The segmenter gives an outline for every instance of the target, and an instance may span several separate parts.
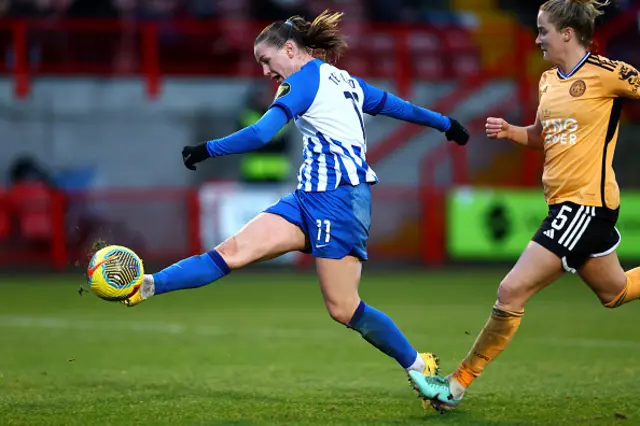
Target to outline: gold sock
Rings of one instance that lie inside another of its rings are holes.
[[[630,270],[625,273],[627,280],[625,286],[619,294],[612,300],[604,305],[606,308],[616,308],[630,301],[640,298],[640,267]]]
[[[481,332],[477,338],[471,350],[454,373],[452,375],[462,386],[467,387],[480,375],[488,363],[495,359],[507,346],[519,327],[524,312],[513,312],[502,310],[495,304],[489,319]]]

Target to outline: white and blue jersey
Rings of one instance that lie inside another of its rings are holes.
[[[314,59],[284,81],[280,86],[272,107],[277,106],[284,110],[289,119],[293,119],[303,138],[303,163],[298,172],[298,188],[307,192],[320,192],[334,190],[345,184],[355,186],[361,183],[374,183],[378,180],[375,173],[366,161],[366,134],[363,117],[364,113],[376,113],[373,109],[381,107],[385,98],[372,99],[365,105],[366,98],[360,79],[352,77],[348,73],[318,59]]]
[[[207,150],[212,157],[249,152],[266,145],[292,118],[303,137],[303,162],[298,174],[298,189],[264,211],[279,216],[302,229],[311,244],[307,249],[314,257],[339,259],[349,255],[367,260],[366,244],[368,239],[371,219],[371,200],[370,185],[377,182],[377,176],[366,161],[366,137],[363,114],[375,115],[380,114],[445,131],[452,125],[449,118],[412,104],[366,83],[362,80],[318,59],[313,59],[282,83],[270,108],[258,122],[227,137],[207,142]]]

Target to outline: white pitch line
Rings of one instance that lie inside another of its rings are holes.
[[[340,332],[329,325],[328,329],[297,329],[287,328],[283,329],[269,328],[243,328],[235,329],[210,326],[201,326],[193,327],[175,323],[167,323],[157,322],[153,323],[114,321],[71,320],[64,318],[29,316],[0,316],[0,327],[5,328],[47,329],[64,330],[119,332],[146,333],[185,335],[216,336],[214,337],[241,335],[255,337],[291,339],[296,338],[309,337],[323,339],[339,336]]]
[[[313,328],[306,329],[298,328],[241,328],[235,329],[212,326],[200,326],[194,327],[176,323],[146,322],[77,320],[70,320],[65,318],[28,316],[0,316],[0,327],[5,328],[47,329],[64,330],[94,331],[168,334],[177,335],[192,335],[218,337],[240,335],[255,338],[280,338],[284,339],[305,338],[323,339],[340,338],[343,330],[337,329],[330,323],[323,329]],[[606,348],[640,348],[640,341],[632,340],[615,340],[572,338],[561,339],[557,338],[523,338],[517,340],[523,344],[547,345],[561,347]],[[420,333],[420,338],[428,341],[429,335]],[[468,340],[468,338],[452,337],[447,340]]]
[[[30,328],[70,330],[110,331],[108,330],[138,332],[150,332],[170,334],[181,334],[186,332],[185,327],[179,324],[163,323],[164,324],[150,323],[120,322],[102,322],[86,320],[78,320],[72,321],[67,319],[50,317],[12,316],[0,316],[0,326],[8,328]]]

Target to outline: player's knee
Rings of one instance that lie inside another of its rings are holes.
[[[352,303],[347,303],[344,302],[340,303],[327,303],[327,309],[329,314],[333,320],[342,324],[347,325],[349,324],[353,316],[355,310]]]
[[[602,294],[598,293],[597,296],[599,300],[604,307],[610,309],[614,309],[622,305],[619,302],[621,298],[619,294],[615,294],[611,293]]]
[[[606,308],[612,309],[621,306],[620,300],[625,292],[626,286],[626,280],[617,282],[613,282],[608,285],[607,288],[596,292],[598,298],[602,305]]]
[[[329,313],[332,319],[335,321],[345,325],[348,325],[353,314],[354,313],[338,307],[334,307],[329,309]]]
[[[507,276],[502,281],[498,289],[498,301],[500,305],[506,309],[517,311],[522,309],[526,300],[523,283],[513,276]]]
[[[245,266],[249,263],[247,257],[242,255],[241,251],[238,248],[237,242],[234,236],[221,243],[215,249],[225,261],[231,270],[237,269],[241,268]]]

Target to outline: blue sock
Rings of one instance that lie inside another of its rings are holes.
[[[157,273],[153,274],[155,290],[154,293],[156,295],[177,290],[183,289],[200,287],[214,282],[230,273],[230,269],[219,253],[214,250],[198,256],[193,256],[182,260],[168,267]]]
[[[361,301],[352,318],[348,326],[361,334],[363,338],[384,353],[395,359],[402,367],[406,369],[410,367],[416,359],[418,352],[414,349],[406,338],[394,323],[390,317]]]

